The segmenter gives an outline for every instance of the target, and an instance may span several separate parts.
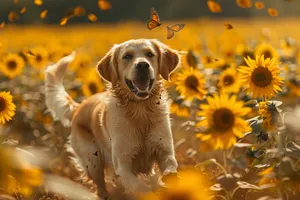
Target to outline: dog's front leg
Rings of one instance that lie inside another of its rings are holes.
[[[158,164],[160,169],[163,174],[163,177],[172,174],[177,174],[177,168],[178,166],[174,153],[173,145],[172,148],[173,149],[162,147],[159,149],[158,160]]]
[[[147,185],[147,184],[140,180],[132,171],[132,160],[135,154],[136,149],[135,142],[136,141],[130,140],[129,141],[125,138],[123,138],[115,141],[114,141],[112,146],[113,148],[112,152],[113,164],[116,173],[120,179],[122,185],[125,189],[125,192],[134,193],[141,193],[150,192],[150,188]]]
[[[152,129],[151,135],[151,139],[150,143],[155,147],[152,148],[154,148],[157,154],[157,159],[159,167],[164,176],[170,174],[176,174],[178,165],[175,157],[173,141],[172,133],[171,128],[170,121],[168,117],[167,117],[159,123],[158,122],[153,130]]]

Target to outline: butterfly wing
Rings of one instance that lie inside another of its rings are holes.
[[[174,35],[174,31],[168,26],[167,27],[167,39],[171,39]]]
[[[171,26],[170,25],[170,30],[171,28],[174,32],[178,32],[184,28],[185,24],[175,24]]]
[[[159,16],[157,12],[154,8],[151,8],[151,19],[155,21],[160,22]]]
[[[151,14],[149,22],[148,20],[147,28],[150,30],[151,30],[161,25],[158,13],[157,12],[154,8],[151,8]]]
[[[218,13],[222,12],[222,8],[221,5],[213,0],[209,0],[208,2],[207,0],[207,4],[210,11],[214,13]]]
[[[178,32],[184,28],[185,24],[173,24],[175,25],[167,26],[167,39],[171,39],[174,35],[175,32]]]
[[[158,14],[157,13],[155,9],[153,8],[151,8],[151,12],[150,19],[148,22],[147,27],[150,31],[151,30],[161,25]]]
[[[151,21],[150,19],[147,25],[147,27],[150,31],[151,30],[161,25],[160,23],[151,19]]]
[[[226,22],[224,24],[226,28],[226,29],[231,30],[229,29],[233,29],[233,27],[230,23]]]

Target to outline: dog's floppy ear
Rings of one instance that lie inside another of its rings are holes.
[[[118,65],[117,61],[118,51],[118,46],[116,45],[113,47],[112,47],[110,51],[99,61],[97,65],[97,69],[101,77],[105,80],[112,83],[112,85],[115,85],[116,81],[117,83],[118,75],[117,69]]]
[[[179,65],[180,61],[180,57],[177,51],[172,49],[171,48],[155,39],[151,40],[158,51],[159,55],[159,61],[160,65],[159,68],[159,72],[164,79],[168,81],[169,79],[169,74]]]

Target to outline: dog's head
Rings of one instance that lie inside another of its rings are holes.
[[[148,98],[160,74],[165,80],[169,80],[169,74],[176,68],[179,63],[180,58],[177,52],[155,39],[139,39],[137,40],[130,40],[120,44],[113,46],[111,50],[101,59],[97,66],[99,72],[103,79],[112,83],[112,88],[117,83],[130,92],[133,93],[136,98],[140,99],[144,99]]]

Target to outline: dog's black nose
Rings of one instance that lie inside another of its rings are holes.
[[[149,64],[146,62],[139,62],[138,64],[137,62],[136,69],[139,71],[144,71],[148,69],[149,68]]]

